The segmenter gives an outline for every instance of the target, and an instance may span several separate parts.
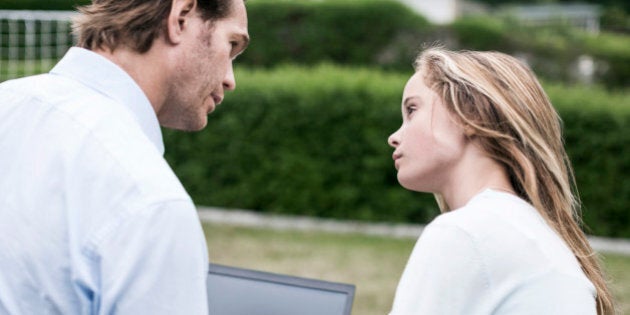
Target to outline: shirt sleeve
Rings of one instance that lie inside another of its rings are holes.
[[[414,249],[402,276],[397,289],[391,315],[450,314],[479,314],[480,302],[486,299],[489,284],[486,270],[474,240],[464,231],[456,227],[446,226],[430,225],[425,228]]]
[[[205,238],[194,207],[190,201],[173,201],[158,204],[128,216],[108,234],[108,238],[99,243],[96,271],[100,286],[94,299],[94,314],[208,314],[207,290],[206,283],[208,267],[208,258]]]

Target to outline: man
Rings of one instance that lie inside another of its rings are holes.
[[[0,314],[203,314],[208,312],[206,286],[208,259],[205,239],[192,201],[161,155],[164,149],[159,125],[182,130],[200,130],[207,124],[207,116],[223,99],[225,91],[236,88],[231,61],[247,47],[248,40],[246,11],[243,0],[99,0],[83,8],[74,26],[79,41],[48,74],[9,81],[0,85],[0,307]]]

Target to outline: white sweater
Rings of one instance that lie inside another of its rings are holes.
[[[477,195],[462,208],[440,215],[425,228],[414,249],[398,285],[391,315],[466,314],[596,314],[595,288],[585,276],[572,252],[532,206],[514,195],[488,189]]]

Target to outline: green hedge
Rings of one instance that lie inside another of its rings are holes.
[[[386,139],[400,124],[400,105],[402,90],[409,73],[404,75],[371,70],[321,65],[313,68],[285,66],[272,70],[237,69],[237,88],[210,118],[208,128],[198,133],[165,132],[166,156],[197,204],[236,208],[255,209],[259,211],[351,219],[425,223],[438,213],[432,196],[407,191],[398,185]],[[596,88],[575,88],[546,84],[549,93],[564,118],[568,151],[573,160],[584,205],[584,218],[594,234],[630,237],[630,179],[630,97],[626,94],[612,94]]]
[[[621,237],[630,237],[630,180],[630,93],[611,94],[599,89],[571,88],[547,84],[546,89],[555,106],[559,109],[565,125],[565,138],[568,154],[572,160],[583,205],[583,218],[594,234]]]
[[[190,134],[165,131],[168,159],[197,203],[218,206],[252,209],[270,212],[357,219],[425,222],[437,212],[429,196],[421,197],[398,187],[391,159],[392,150],[387,146],[386,137],[398,126],[400,111],[398,105],[405,77],[397,74],[387,74],[361,69],[346,70],[327,65],[311,69],[287,67],[272,71],[253,70],[237,71],[237,91],[228,95],[225,102],[210,118],[209,125],[203,132]]]

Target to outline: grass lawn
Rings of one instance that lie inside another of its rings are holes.
[[[357,235],[351,235],[311,232],[280,231],[219,225],[205,224],[204,228],[210,251],[210,260],[214,263],[331,281],[355,284],[357,289],[352,314],[369,315],[384,315],[389,312],[397,283],[416,240]],[[619,305],[620,314],[630,314],[630,257],[613,255],[604,255],[604,263]]]
[[[49,59],[35,60],[28,62],[21,60],[4,60],[0,59],[0,82],[11,79],[37,74],[48,72],[58,61],[54,59]]]

